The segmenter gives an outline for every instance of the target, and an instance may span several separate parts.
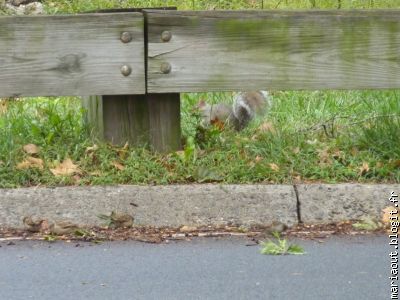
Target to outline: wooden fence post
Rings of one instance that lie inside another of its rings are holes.
[[[149,114],[150,145],[153,150],[159,152],[166,152],[175,151],[181,148],[181,133],[180,110],[180,93],[172,93],[170,94],[147,94],[147,99]]]
[[[116,145],[122,145],[127,142],[131,145],[141,146],[149,144],[149,122],[146,95],[105,95],[103,96],[91,96],[82,99],[82,105],[87,111],[85,118],[88,125],[94,130],[94,134],[99,138],[110,142]]]
[[[181,148],[180,102],[180,93],[156,94],[146,94],[144,95],[124,95],[102,96],[92,96],[87,98],[83,98],[82,103],[83,107],[87,110],[86,120],[98,137],[114,144],[121,145],[127,142],[131,145],[138,146],[149,145],[151,149],[157,152],[166,152],[175,151]],[[144,28],[145,68],[147,74],[147,29],[145,20]],[[98,12],[140,12],[144,9],[113,9],[109,10],[95,11]],[[173,7],[167,8],[155,8],[158,10],[177,10]]]

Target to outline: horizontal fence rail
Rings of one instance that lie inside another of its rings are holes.
[[[148,91],[152,93],[274,89],[280,90],[351,89],[383,89],[400,87],[400,10],[351,11],[333,10],[327,11],[214,11],[203,12],[183,11],[147,11],[148,33]]]
[[[116,14],[91,14],[67,16],[4,17],[0,17],[0,96],[42,96],[112,94],[145,94],[144,27],[144,19],[142,13],[118,13]]]
[[[20,17],[0,17],[0,96],[104,95],[224,91],[268,89],[284,90],[345,89],[384,89],[400,87],[400,10],[311,11],[195,11],[147,10],[143,13],[135,12],[60,16]],[[144,25],[146,21],[148,30],[145,37]]]

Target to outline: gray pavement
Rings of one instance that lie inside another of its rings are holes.
[[[259,254],[259,246],[246,247],[247,240],[238,238],[222,239],[203,239],[158,245],[133,242],[118,242],[98,244],[82,243],[77,248],[76,243],[18,242],[14,245],[0,244],[0,299],[137,299],[336,299],[389,299],[389,254],[388,238],[384,236],[371,236],[367,237],[351,237],[331,238],[322,242],[297,240],[304,247],[308,255],[300,256],[267,256]]]

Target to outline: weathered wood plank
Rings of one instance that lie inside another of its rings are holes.
[[[300,90],[327,89],[380,89],[400,87],[400,10],[370,10],[352,11],[333,10],[327,11],[250,11],[221,12],[151,11],[146,12],[148,23],[149,44],[148,53],[148,92],[153,93],[272,89],[283,90],[296,89]],[[169,41],[162,40],[162,34],[168,30],[172,36]],[[170,64],[171,69],[169,73],[166,63]]]
[[[84,97],[82,100],[82,106],[86,109],[85,120],[93,132],[94,135],[115,145],[123,145],[127,142],[133,146],[146,146],[149,142],[149,119],[147,99],[145,95],[106,95],[102,96],[96,96]]]
[[[8,17],[0,17],[0,96],[44,96],[105,94],[109,95],[132,94],[145,94],[144,31],[144,21],[141,13],[118,13],[116,14],[93,14],[62,16]],[[130,32],[133,41],[125,43],[120,40],[122,32]],[[129,65],[133,72],[128,76],[121,75],[121,67],[125,65]]]
[[[149,110],[150,138],[150,146],[152,150],[159,152],[167,152],[179,150],[181,147],[180,100],[180,94],[173,93],[169,94],[146,94]]]
[[[159,152],[175,151],[181,148],[180,138],[180,94],[147,94],[145,95],[127,95],[93,96],[82,100],[83,107],[87,109],[86,120],[99,138],[110,142],[114,144],[122,144],[128,141],[130,145],[140,146],[149,145],[152,150]],[[136,8],[129,8],[127,9],[119,9],[103,10],[99,12],[111,12],[120,13],[128,11],[133,12],[140,12],[144,9]],[[175,10],[174,6],[173,7],[158,8],[164,10]],[[147,57],[144,53],[143,57]]]

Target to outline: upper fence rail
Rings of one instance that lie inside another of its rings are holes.
[[[107,95],[158,93],[200,92],[269,89],[281,90],[350,89],[387,89],[400,87],[400,10],[380,10],[280,11],[165,11],[145,10],[144,13],[119,13],[26,17],[0,17],[0,96]],[[145,22],[148,30],[144,30]]]
[[[383,89],[400,87],[400,10],[361,10],[353,11],[332,10],[328,11],[223,11],[193,12],[189,11],[147,12],[149,38],[148,65],[148,91],[152,93],[169,92],[191,92],[270,89],[282,90],[349,89]],[[160,36],[167,31],[171,38],[164,42]]]

